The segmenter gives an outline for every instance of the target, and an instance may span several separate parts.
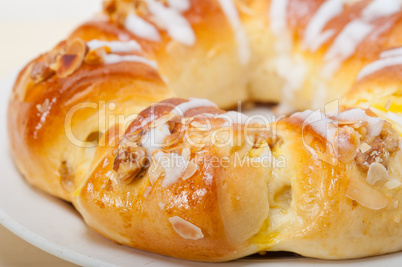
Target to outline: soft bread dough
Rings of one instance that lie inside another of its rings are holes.
[[[328,259],[348,259],[400,251],[402,247],[401,205],[402,157],[399,144],[402,131],[400,70],[402,15],[400,1],[243,0],[167,1],[163,4],[155,0],[139,1],[105,1],[103,15],[81,25],[64,41],[26,65],[17,78],[9,104],[8,128],[12,154],[20,171],[27,181],[53,195],[72,202],[89,226],[118,243],[169,256],[200,261],[227,261],[261,251],[291,251],[307,256]],[[238,117],[237,113],[228,113],[218,108],[232,108],[239,101],[281,103],[276,111],[288,113],[298,110],[321,108],[321,113],[304,112],[264,125],[245,125],[241,119],[229,125],[221,116]],[[151,162],[164,157],[171,159],[184,159],[185,169],[154,169],[148,167],[134,168],[131,163]],[[161,131],[158,136],[164,143],[155,149],[142,140],[152,131]],[[216,131],[218,139],[230,138],[234,141],[225,146],[204,142],[207,134]],[[285,160],[281,166],[261,164],[262,155]],[[235,165],[236,158],[257,160],[257,164]],[[179,106],[185,112],[179,120],[170,114]],[[196,133],[191,132],[208,121],[212,128]],[[226,166],[214,165],[215,158],[229,158]],[[329,113],[323,106],[334,103],[339,113]],[[260,128],[260,133],[243,134],[249,126]],[[198,147],[179,134],[189,134]],[[212,101],[184,99],[189,97],[207,98]],[[174,146],[165,145],[170,139],[175,140]],[[311,121],[317,114],[322,118]]]

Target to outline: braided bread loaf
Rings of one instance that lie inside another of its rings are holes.
[[[330,259],[354,258],[401,251],[402,154],[400,147],[402,124],[399,114],[402,89],[400,84],[402,13],[402,1],[292,0],[207,0],[130,1],[115,0],[104,2],[104,14],[78,27],[68,38],[53,49],[30,62],[17,78],[9,104],[8,127],[13,156],[20,171],[29,182],[49,193],[73,203],[90,227],[116,242],[137,248],[179,258],[204,261],[226,261],[261,251],[292,251],[306,256]],[[233,107],[238,101],[279,102],[277,112],[287,113],[308,108],[325,108],[325,112],[306,110],[271,123],[262,123],[239,113],[218,109]]]

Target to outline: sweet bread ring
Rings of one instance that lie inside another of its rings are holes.
[[[8,126],[12,153],[19,170],[28,181],[49,193],[73,203],[90,227],[116,242],[137,248],[179,258],[203,261],[226,261],[261,251],[291,251],[307,256],[328,259],[347,259],[401,251],[401,200],[402,171],[399,69],[401,65],[401,1],[274,0],[230,1],[122,1],[105,1],[104,10],[106,15],[79,26],[68,38],[53,49],[30,62],[21,72],[15,84],[9,105]],[[321,107],[321,110],[300,112],[271,123],[258,123],[239,113],[218,109],[232,107],[239,101],[281,102],[278,113]]]

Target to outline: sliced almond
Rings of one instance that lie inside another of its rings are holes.
[[[61,56],[65,54],[67,43],[66,41],[62,41],[54,48],[48,53],[47,58],[47,63],[51,69],[55,72],[57,71],[58,67],[58,62]]]
[[[386,182],[384,186],[387,188],[385,189],[392,190],[398,188],[402,183],[397,179],[391,179],[387,182]]]
[[[339,126],[348,125],[353,125],[359,122],[359,120],[340,120],[338,119],[337,121]]]
[[[169,113],[165,115],[152,122],[151,123],[149,127],[151,128],[155,128],[166,123],[170,121],[178,122],[179,120],[179,118],[177,114],[175,113]]]
[[[346,196],[351,199],[356,201],[363,206],[375,210],[379,210],[385,208],[387,205],[387,200],[383,194],[375,188],[364,182],[354,178],[349,181],[349,184],[346,192]]]
[[[188,161],[189,161],[191,156],[191,152],[189,147],[186,147],[182,149],[182,156]]]
[[[194,162],[190,161],[186,169],[183,173],[181,178],[182,180],[186,180],[190,178],[195,174],[198,169],[198,167]]]
[[[140,148],[132,148],[123,152],[116,157],[113,164],[113,169],[117,175],[117,180],[120,184],[125,185],[130,183],[135,178],[139,175],[148,161],[146,157],[146,152],[145,148]]]
[[[353,128],[347,126],[343,126],[338,132],[334,139],[335,148],[338,147],[338,155],[339,161],[343,163],[347,163],[353,160],[356,156],[358,152],[358,149],[360,145],[360,139],[358,135]]]
[[[55,71],[51,69],[47,63],[45,62],[39,61],[41,62],[36,62],[33,66],[32,71],[30,75],[31,79],[36,83],[42,82],[52,76],[55,72]]]
[[[164,169],[159,162],[157,162],[155,158],[152,158],[151,166],[150,167],[148,172],[148,176],[151,184],[154,185],[155,183],[158,179],[164,172]]]
[[[392,102],[388,100],[384,106],[384,108],[387,112],[390,108],[392,103],[390,103]]]
[[[402,150],[398,150],[398,151],[395,156],[395,160],[393,165],[390,167],[396,170],[400,174],[402,174]]]
[[[111,50],[109,47],[103,46],[104,47],[99,47],[95,49],[88,52],[85,58],[85,63],[90,65],[94,65],[101,64],[104,62],[104,55],[105,55],[111,52]]]
[[[175,216],[168,219],[176,233],[178,234],[185,239],[189,239],[194,240],[202,239],[204,236],[200,228],[189,222],[178,216]]]
[[[374,163],[370,164],[366,179],[367,183],[371,185],[373,185],[377,182],[381,180],[385,180],[389,179],[389,174],[386,168],[381,164],[377,162],[372,162]]]
[[[59,58],[58,63],[57,75],[61,78],[65,78],[67,77],[76,71],[81,65],[85,57],[86,51],[87,48],[85,43],[81,39],[77,39],[71,43],[68,47],[65,54]]]
[[[207,131],[211,130],[210,124],[206,123],[202,123],[198,121],[193,121],[192,120],[191,125],[201,131]]]
[[[150,195],[152,188],[152,186],[147,186],[144,191],[144,198],[146,198]]]
[[[360,148],[359,148],[362,153],[365,153],[371,149],[371,146],[364,142],[360,145]]]

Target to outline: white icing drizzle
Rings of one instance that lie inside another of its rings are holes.
[[[155,26],[150,23],[146,21],[142,18],[135,14],[131,13],[126,17],[124,25],[126,29],[134,34],[139,37],[146,39],[147,40],[154,41],[156,42],[161,40],[160,35],[158,31]]]
[[[189,98],[189,101],[187,102],[182,103],[176,106],[171,112],[175,112],[176,113],[180,116],[185,114],[188,110],[195,108],[202,107],[217,107],[217,105],[210,101],[206,99],[193,98]]]
[[[270,27],[272,32],[277,35],[281,35],[282,33],[287,31],[287,14],[288,0],[272,0],[269,12],[270,23]]]
[[[380,54],[380,59],[369,64],[362,68],[357,76],[357,80],[361,80],[365,77],[377,72],[385,68],[393,66],[402,65],[402,47],[397,48],[384,51]]]
[[[374,26],[362,20],[358,19],[349,23],[336,38],[334,42],[326,54],[324,58],[327,63],[324,67],[323,73],[324,77],[328,78],[332,77],[337,70],[338,70],[342,63],[344,61],[353,55],[357,47],[372,30],[373,30]]]
[[[242,64],[247,64],[249,61],[251,56],[249,47],[248,38],[240,20],[238,12],[234,4],[233,0],[218,0],[218,1],[232,28],[234,33],[238,48],[239,59]]]
[[[159,163],[164,168],[165,174],[164,180],[163,180],[161,185],[164,187],[168,187],[178,182],[181,177],[188,166],[189,162],[184,156],[173,153],[164,153],[160,151],[155,153],[154,157]]]
[[[311,126],[314,131],[318,134],[325,138],[328,142],[332,144],[335,131],[336,127],[332,127],[328,124],[331,124],[335,126],[337,126],[337,122],[329,118],[324,114],[319,111],[319,109],[315,111],[309,110],[307,110],[300,112],[295,113],[290,117],[294,117],[298,118],[303,121],[303,128],[307,125]]]
[[[371,21],[381,17],[389,16],[396,13],[400,11],[402,2],[401,0],[373,0],[362,12],[362,18],[367,21]]]
[[[304,36],[304,45],[312,52],[314,52],[320,48],[323,43],[333,36],[334,32],[333,30],[329,30],[322,32],[325,27],[330,20],[337,16],[343,11],[344,1],[342,0],[329,0],[324,2],[317,11],[311,19],[308,24]]]
[[[347,25],[346,25],[342,31],[337,37],[332,45],[326,54],[324,58],[327,62],[323,72],[324,76],[328,78],[332,77],[334,74],[340,67],[343,62],[353,55],[357,47],[374,28],[372,21],[385,16],[389,16],[398,12],[400,12],[401,8],[402,0],[374,0],[362,10],[361,18],[352,21]]]
[[[161,3],[154,0],[146,0],[147,5],[150,12],[161,24],[165,26],[168,34],[171,38],[183,44],[190,46],[194,45],[196,38],[195,34],[188,21],[181,15],[179,11],[172,7],[166,7]]]
[[[221,126],[224,127],[228,127],[233,125],[234,124],[245,124],[249,118],[248,116],[242,113],[234,111],[228,111],[228,112],[216,116],[213,118],[220,118],[225,120],[226,122]]]
[[[148,129],[150,130],[141,138],[142,145],[147,151],[147,156],[151,157],[153,152],[161,148],[164,143],[164,141],[167,137],[171,135],[168,124],[164,123],[156,127]],[[176,106],[172,111],[180,116],[184,115],[187,111],[194,108],[203,107],[218,107],[214,103],[206,99],[190,98],[188,102],[185,102]],[[186,164],[186,168],[183,169],[183,172],[187,168],[188,162]],[[161,154],[156,157],[160,158]]]
[[[133,40],[127,41],[102,41],[95,39],[88,42],[87,41],[87,46],[88,46],[90,50],[94,50],[98,48],[108,46],[111,50],[111,52],[128,52],[141,51],[141,47],[137,42]]]
[[[394,57],[398,56],[402,56],[402,47],[400,47],[398,48],[392,49],[384,51],[380,54],[380,58]]]
[[[367,115],[364,110],[360,109],[352,109],[341,113],[336,116],[336,120],[333,120],[322,113],[318,110],[314,111],[308,110],[301,112],[294,113],[291,117],[296,117],[303,121],[303,127],[306,125],[310,125],[315,132],[326,138],[328,142],[332,143],[332,139],[335,133],[335,129],[338,127],[333,127],[338,125],[338,120],[343,121],[362,121],[367,122],[367,134],[370,136],[378,136],[381,132],[384,124],[384,120],[380,118],[376,117],[372,117]],[[328,124],[332,124],[332,128],[330,125]]]
[[[104,64],[114,64],[122,62],[136,62],[145,64],[155,69],[157,69],[157,64],[155,61],[147,59],[143,57],[135,55],[123,55],[109,54],[105,54],[107,55],[103,55]]]
[[[168,219],[176,233],[178,234],[185,239],[189,239],[194,240],[202,239],[204,236],[200,228],[178,216],[173,216],[175,217],[171,217]]]
[[[164,141],[166,137],[171,135],[170,130],[169,132],[169,127],[167,124],[163,124],[154,128],[150,128],[148,132],[141,138],[141,142],[142,146],[146,149],[147,153],[147,157],[150,158],[155,150],[160,149],[164,143]]]
[[[393,66],[402,65],[402,56],[398,56],[396,57],[389,57],[378,60],[368,65],[367,65],[361,69],[357,76],[357,80],[361,80],[365,77],[377,72],[385,68]]]
[[[168,0],[168,2],[169,6],[175,9],[180,12],[184,12],[188,10],[190,7],[190,1],[188,0]]]
[[[367,126],[367,134],[370,136],[379,136],[383,128],[384,122],[384,120],[378,117],[374,117],[368,116],[364,110],[360,109],[351,109],[341,113],[336,117],[340,120],[351,121],[357,120],[358,121],[364,121],[368,123]]]

